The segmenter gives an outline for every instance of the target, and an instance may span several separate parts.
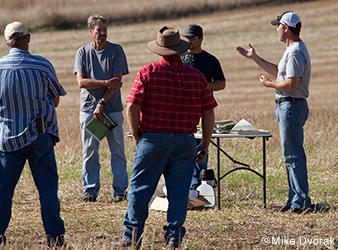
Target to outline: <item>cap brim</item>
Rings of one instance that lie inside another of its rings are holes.
[[[193,37],[197,36],[197,35],[190,33],[186,33],[185,32],[184,37]]]
[[[275,20],[272,20],[271,23],[273,26],[276,26],[280,24],[280,20],[279,22],[276,18]]]
[[[156,40],[149,42],[147,46],[148,46],[149,50],[150,50],[155,53],[164,56],[169,56],[178,55],[183,53],[189,49],[190,45],[190,43],[187,38],[183,37],[181,37],[181,41],[179,45],[172,47],[161,47],[157,44],[157,40]]]

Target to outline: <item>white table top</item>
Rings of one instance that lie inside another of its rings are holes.
[[[254,133],[214,133],[212,134],[212,138],[238,138],[242,137],[246,138],[261,137],[272,137],[273,135],[273,134],[269,132],[265,133],[259,132],[261,133],[256,133],[252,132]],[[202,133],[200,132],[198,132],[194,134],[195,138],[200,139],[202,138]]]
[[[272,137],[273,135],[273,134],[269,132],[265,133],[259,132],[261,133],[213,133],[211,138],[239,138],[243,137],[245,138],[264,137]],[[194,134],[194,135],[196,139],[201,139],[202,137],[202,132],[198,132]],[[127,134],[128,137],[132,137],[130,130]]]

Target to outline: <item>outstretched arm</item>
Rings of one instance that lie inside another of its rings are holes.
[[[249,43],[248,45],[248,49],[243,49],[245,48],[238,46],[237,48],[236,46],[236,51],[244,57],[250,59],[251,59],[259,66],[268,73],[275,77],[277,77],[278,72],[278,68],[277,65],[267,61],[259,56],[257,54],[253,46]]]

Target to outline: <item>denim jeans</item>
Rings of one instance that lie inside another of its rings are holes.
[[[288,200],[286,205],[298,209],[311,206],[311,200],[308,194],[308,185],[307,168],[306,157],[303,145],[304,136],[303,131],[303,127],[308,117],[309,111],[306,99],[293,99],[295,100],[282,102],[277,104],[275,112],[279,122],[279,126],[281,145],[281,150],[284,161],[286,165],[289,188]]]
[[[190,189],[195,189],[199,186],[201,185],[200,173],[203,169],[207,169],[208,160],[208,156],[210,155],[207,155],[203,162],[199,163],[195,163],[195,166],[191,182]],[[196,139],[196,144],[198,145],[200,144],[202,140],[200,139]]]
[[[37,139],[32,143],[19,150],[11,152],[4,152],[0,151],[0,229],[0,235],[4,235],[9,223],[11,216],[12,199],[14,191],[26,161],[28,159],[29,164],[35,184],[38,189],[41,207],[41,212],[44,228],[48,238],[55,238],[65,233],[65,230],[63,221],[60,217],[60,205],[57,194],[58,190],[58,176],[52,140],[50,135],[46,133],[39,135]]]
[[[84,193],[88,193],[97,197],[100,189],[100,173],[99,150],[100,143],[88,132],[85,129],[86,124],[94,117],[92,112],[80,112],[80,120],[83,148],[83,169],[82,178],[84,190]],[[112,186],[114,190],[114,198],[118,195],[126,195],[126,190],[128,186],[127,164],[124,149],[124,137],[122,124],[124,120],[122,112],[107,113],[118,125],[106,136],[111,154],[111,169],[113,176],[113,181]]]
[[[168,225],[164,227],[166,241],[172,238],[177,246],[184,236],[185,232],[183,225],[186,217],[189,192],[189,188],[196,158],[196,143],[192,134],[184,133],[143,133],[137,146],[135,152],[130,182],[129,199],[127,210],[124,220],[124,224],[125,228],[123,237],[130,243],[133,239],[140,240],[148,214],[148,205],[153,194],[156,188],[162,172],[165,179],[169,204],[167,214],[167,219]]]

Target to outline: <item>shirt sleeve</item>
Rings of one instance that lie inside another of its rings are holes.
[[[74,66],[74,72],[72,73],[77,74],[78,72],[85,73],[85,61],[83,57],[84,55],[84,49],[83,47],[79,49],[78,50],[76,54]]]
[[[126,100],[127,103],[132,103],[137,105],[141,105],[144,99],[145,95],[146,92],[144,82],[141,74],[142,68],[136,75],[133,85],[128,96]]]
[[[114,58],[114,64],[115,62],[114,68],[114,73],[113,71],[114,76],[116,74],[122,73],[124,75],[129,73],[129,71],[126,56],[122,47],[118,45],[118,49],[116,51],[116,55],[115,53],[116,58]]]
[[[214,81],[219,80],[223,80],[221,81],[225,80],[225,77],[220,63],[218,59],[217,58],[213,58],[215,59],[214,66],[215,64],[215,69],[212,76],[213,80]]]
[[[205,77],[202,73],[201,76],[202,81],[201,86],[202,86],[201,97],[202,111],[205,111],[213,109],[218,105],[209,87]]]
[[[47,60],[46,61],[49,66],[49,69],[47,73],[46,78],[47,78],[49,83],[48,86],[48,91],[52,97],[53,98],[66,95],[66,92],[62,85],[60,84],[58,79],[56,73],[54,66]]]

